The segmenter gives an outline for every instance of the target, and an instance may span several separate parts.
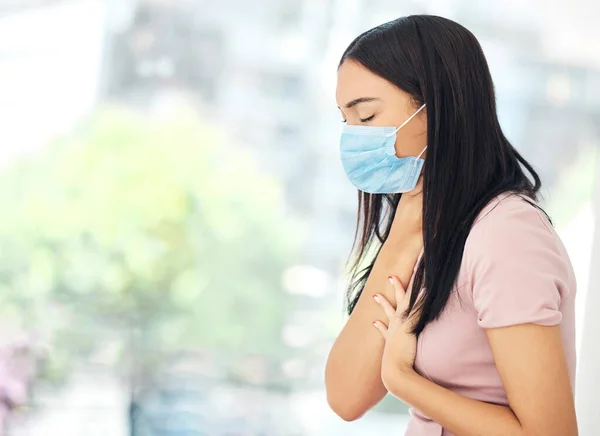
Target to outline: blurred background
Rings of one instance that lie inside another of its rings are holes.
[[[8,435],[209,436],[402,434],[408,418],[406,405],[388,397],[362,420],[347,424],[328,410],[322,377],[327,353],[343,322],[344,264],[353,241],[357,194],[344,175],[338,156],[339,115],[334,96],[337,63],[345,47],[362,31],[405,14],[430,13],[457,20],[474,32],[484,47],[496,84],[501,121],[508,137],[540,173],[545,183],[544,202],[571,255],[578,278],[578,345],[590,369],[600,364],[594,322],[600,303],[588,289],[599,288],[600,238],[594,231],[600,219],[600,28],[597,23],[600,4],[594,0],[541,0],[486,2],[471,0],[220,0],[0,0],[0,425]],[[591,403],[593,390],[582,388],[577,394]]]

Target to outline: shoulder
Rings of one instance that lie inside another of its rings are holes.
[[[559,308],[563,299],[569,295],[574,295],[576,286],[573,270],[567,253],[558,236],[542,212],[531,204],[532,200],[513,194],[503,194],[484,207],[473,225],[465,246],[463,265],[475,307],[479,314],[479,325],[488,328],[531,322],[543,325],[556,325],[562,317]]]
[[[560,251],[560,240],[549,221],[535,205],[533,200],[515,193],[504,193],[495,198],[484,207],[474,222],[465,244],[465,255],[472,261],[478,261],[493,256],[516,254],[518,252],[526,252],[529,244],[541,245],[552,251]]]

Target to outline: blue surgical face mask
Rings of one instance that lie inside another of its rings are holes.
[[[349,179],[355,187],[362,191],[373,194],[405,193],[414,189],[418,181],[424,162],[421,156],[427,147],[416,157],[397,158],[395,149],[396,133],[424,108],[424,104],[399,127],[385,127],[350,125],[343,125],[340,144],[341,160],[346,173]]]

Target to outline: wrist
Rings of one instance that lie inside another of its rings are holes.
[[[409,402],[410,392],[415,390],[414,387],[422,378],[414,369],[413,367],[402,366],[395,368],[394,373],[385,377],[387,381],[386,386],[388,392],[405,403],[410,404]]]

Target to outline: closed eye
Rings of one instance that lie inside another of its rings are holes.
[[[364,119],[360,119],[361,122],[364,123],[368,122],[374,119],[375,118],[375,114],[369,117]]]

